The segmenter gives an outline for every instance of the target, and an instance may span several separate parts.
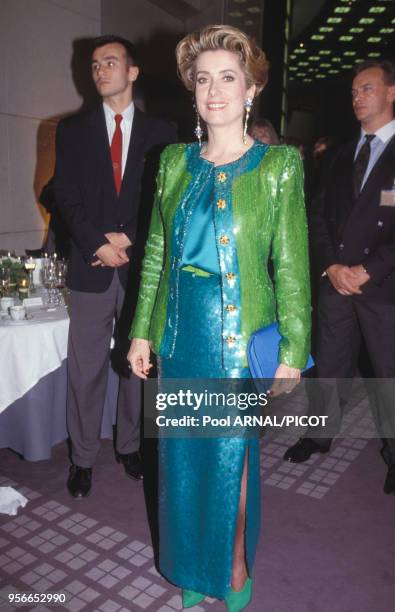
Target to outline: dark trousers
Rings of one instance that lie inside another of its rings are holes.
[[[318,413],[324,404],[324,414],[328,416],[328,429],[333,436],[340,428],[342,413],[342,407],[346,402],[349,395],[351,380],[355,375],[362,338],[367,349],[375,378],[386,380],[372,381],[371,386],[373,398],[373,414],[379,434],[385,441],[385,457],[389,463],[395,463],[395,398],[393,393],[395,380],[395,305],[390,303],[374,303],[350,296],[342,296],[331,285],[329,279],[325,278],[321,282],[318,306],[318,331],[316,361],[317,378],[322,379],[338,379],[333,381],[337,388],[335,394],[329,382],[319,386],[320,399],[316,398],[314,412]],[[330,438],[317,438],[316,442],[324,446],[330,444]]]
[[[72,445],[72,457],[73,463],[82,467],[93,467],[100,445],[100,431],[106,391],[110,358],[110,346],[114,323],[120,316],[125,295],[116,270],[110,287],[104,293],[91,293],[72,290],[70,297],[70,323],[68,345],[67,423]],[[117,418],[117,451],[124,454],[138,451],[140,447],[140,417],[141,395],[140,379],[131,374],[129,378],[120,377]]]

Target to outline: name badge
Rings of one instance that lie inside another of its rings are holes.
[[[380,200],[380,206],[388,206],[395,207],[395,189],[391,189],[393,190],[383,190],[381,191]]]

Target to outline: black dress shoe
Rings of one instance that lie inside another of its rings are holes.
[[[67,487],[70,494],[75,498],[79,499],[87,497],[89,495],[91,488],[92,468],[85,468],[75,465],[71,465],[69,477],[67,483]]]
[[[142,480],[143,478],[142,462],[140,452],[132,452],[134,453],[123,454],[117,453],[117,461],[122,463],[124,467],[126,475],[131,478],[135,480]]]
[[[299,463],[307,461],[313,453],[325,453],[329,451],[329,446],[322,446],[317,443],[309,438],[300,438],[297,443],[289,448],[285,453],[283,457],[283,460],[295,463]]]
[[[384,492],[387,494],[391,494],[395,495],[395,464],[393,464],[389,466],[389,467],[387,475],[384,486]]]

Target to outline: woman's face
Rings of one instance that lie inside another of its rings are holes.
[[[216,127],[230,126],[235,123],[242,126],[245,110],[244,104],[247,97],[253,97],[255,90],[255,84],[247,90],[245,76],[237,54],[225,50],[203,51],[196,60],[196,75],[195,94],[197,107],[200,115],[209,126]]]

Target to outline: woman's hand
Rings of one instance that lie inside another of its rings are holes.
[[[276,371],[274,380],[271,388],[268,392],[269,397],[274,397],[279,395],[283,393],[289,394],[296,386],[300,382],[301,374],[300,369],[290,367],[284,364],[280,364]]]
[[[143,379],[147,379],[149,371],[152,367],[152,363],[150,363],[150,346],[149,341],[145,339],[133,338],[130,349],[127,356],[129,362],[132,370],[135,375]]]

